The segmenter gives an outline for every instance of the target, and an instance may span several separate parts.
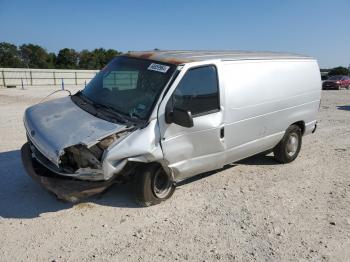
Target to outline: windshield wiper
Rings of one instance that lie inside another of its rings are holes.
[[[106,105],[101,104],[96,102],[85,96],[82,92],[83,91],[79,91],[74,95],[77,96],[85,102],[92,106],[97,110],[102,109],[102,112],[107,113],[120,122],[129,124],[130,122],[129,120],[125,118],[122,114],[118,113],[113,107]]]
[[[94,102],[94,106],[98,109],[102,109],[104,111],[111,114],[121,120],[125,123],[130,122],[125,116],[117,111],[114,107],[98,103]]]

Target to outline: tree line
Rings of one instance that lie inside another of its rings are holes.
[[[341,75],[348,75],[350,73],[348,68],[343,67],[339,66],[341,67],[336,67],[332,69],[329,70],[328,75],[328,76]],[[322,68],[321,71],[322,73]],[[325,69],[324,71],[326,71]]]
[[[0,42],[0,67],[11,68],[30,68],[47,69],[45,68],[54,69],[102,69],[112,58],[121,53],[119,51],[112,49],[97,48],[91,51],[85,49],[79,52],[70,48],[64,48],[60,50],[57,55],[53,52],[49,52],[44,48],[38,45],[32,44],[24,44],[17,47],[16,45],[5,42]],[[321,69],[321,71],[328,71],[328,76],[337,75],[347,75],[349,72],[347,68],[343,67],[338,67],[331,69]]]
[[[112,49],[97,48],[91,51],[85,49],[79,52],[71,48],[63,48],[57,53],[49,52],[44,48],[38,45],[32,44],[25,44],[18,46],[5,42],[0,42],[0,67],[11,68],[30,68],[47,69],[45,68],[54,69],[101,69],[114,57],[121,53],[116,50]]]

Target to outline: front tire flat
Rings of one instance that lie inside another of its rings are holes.
[[[174,184],[171,178],[163,169],[160,165],[156,164],[151,164],[141,167],[135,176],[134,191],[137,203],[144,207],[155,205],[160,203],[166,200],[172,196],[175,190]]]

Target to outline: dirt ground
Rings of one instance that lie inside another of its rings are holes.
[[[25,108],[37,102],[51,91],[47,88],[25,89],[0,89],[0,261],[185,261],[350,261],[350,91],[323,91],[318,128],[315,134],[304,137],[301,153],[293,164],[279,165],[269,156],[252,157],[217,172],[199,176],[179,186],[171,199],[157,206],[142,209],[135,204],[129,186],[114,186],[101,196],[90,198],[86,202],[74,205],[60,202],[28,177],[24,172],[21,162],[19,149],[26,140],[22,119]]]

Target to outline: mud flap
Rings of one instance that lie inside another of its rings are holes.
[[[116,182],[115,180],[107,181],[90,181],[74,180],[67,178],[52,177],[46,176],[42,176],[36,172],[34,167],[30,148],[29,143],[25,143],[21,149],[21,155],[23,164],[27,174],[49,191],[53,192],[59,199],[74,203],[78,202],[83,199],[90,196],[101,193]]]

